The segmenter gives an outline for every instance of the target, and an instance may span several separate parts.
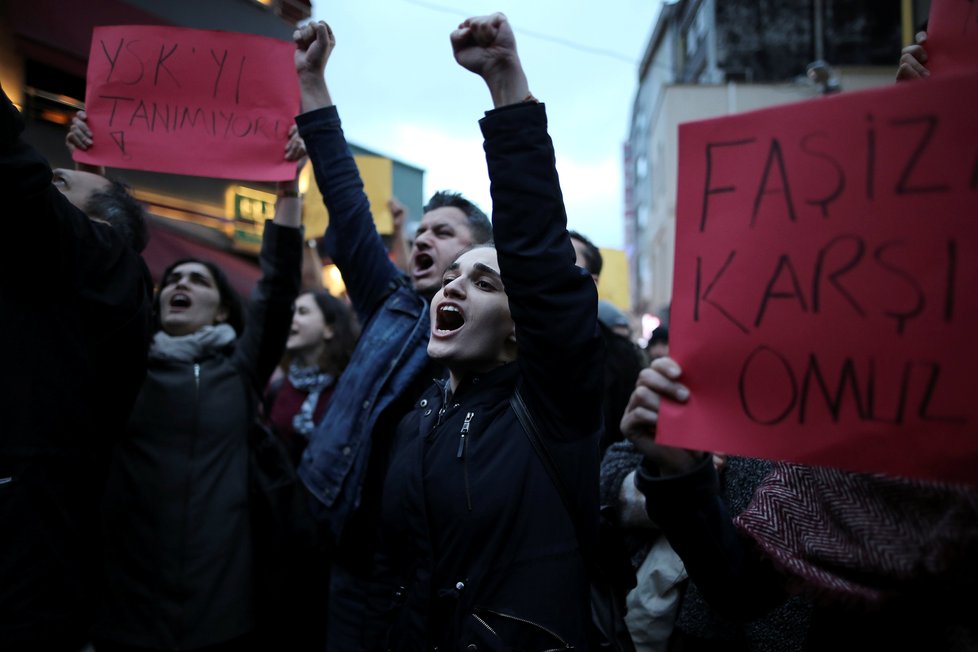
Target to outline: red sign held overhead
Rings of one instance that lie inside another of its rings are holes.
[[[94,29],[87,78],[86,109],[94,143],[88,151],[76,151],[75,160],[90,164],[213,177],[273,181],[294,178],[297,164],[284,160],[284,148],[299,105],[299,93],[293,61],[293,44],[268,38],[235,33],[154,26],[113,26]]]
[[[671,314],[672,354],[683,366],[692,397],[688,405],[665,404],[662,409],[659,441],[676,446],[949,481],[978,482],[978,402],[973,398],[978,357],[978,125],[978,75],[917,81],[681,126],[675,283]]]

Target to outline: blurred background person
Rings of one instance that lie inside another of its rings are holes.
[[[598,300],[599,332],[604,342],[605,352],[603,369],[597,371],[603,372],[603,402],[605,417],[605,427],[600,446],[601,455],[612,444],[623,439],[619,426],[621,418],[633,389],[635,381],[646,362],[643,352],[630,338],[630,327],[626,316],[610,302]],[[570,229],[569,234],[576,257],[576,265],[588,271],[597,287],[603,265],[603,259],[598,247],[585,236]]]
[[[285,374],[268,386],[265,402],[268,422],[287,445],[295,466],[298,465],[313,428],[321,419],[338,380],[349,362],[359,334],[359,329],[352,311],[343,301],[322,290],[302,293],[297,299],[285,352],[281,366]]]

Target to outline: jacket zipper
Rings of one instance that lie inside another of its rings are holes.
[[[475,412],[467,412],[462,426],[460,432],[460,436],[457,454],[457,458],[463,462],[463,474],[466,498],[466,503],[468,511],[472,511],[472,507],[469,477],[467,469],[467,446],[468,440],[466,436],[469,430],[471,421]]]
[[[187,522],[192,490],[191,477],[187,477],[184,498],[184,513],[183,532],[180,538],[184,543],[179,559],[180,565],[179,577],[181,586],[185,588],[184,573],[186,558],[186,535],[188,528]],[[195,409],[194,431],[191,441],[189,455],[191,462],[194,461],[197,436],[200,424],[200,379],[201,371],[200,364],[195,362],[193,366],[193,372],[195,388],[195,398],[196,402]],[[188,628],[183,626],[185,618],[185,611],[181,608],[177,617],[177,626],[175,634],[175,638],[182,643],[188,634]],[[187,474],[192,474],[188,467]]]
[[[490,625],[477,614],[473,613],[472,616],[491,633],[496,637],[499,638],[498,634]]]

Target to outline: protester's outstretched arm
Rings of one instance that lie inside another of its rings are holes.
[[[924,46],[927,36],[926,31],[921,31],[916,34],[915,39],[915,44],[903,48],[896,77],[897,81],[904,81],[922,78],[930,76],[930,72],[924,65],[928,59],[927,53]]]
[[[521,379],[521,393],[530,411],[542,424],[542,433],[566,439],[592,435],[600,429],[601,409],[595,410],[594,396],[600,395],[603,352],[597,329],[597,292],[592,278],[575,265],[575,255],[566,230],[566,215],[544,105],[533,100],[516,47],[513,32],[504,14],[466,19],[450,36],[456,62],[485,80],[495,106],[481,121],[493,206],[493,233],[503,282],[513,318]]]
[[[295,63],[300,89],[301,109],[303,113],[333,105],[324,76],[326,63],[336,43],[332,30],[325,22],[319,21],[303,26],[295,31],[293,37],[296,44]]]
[[[339,114],[327,90],[324,76],[326,63],[335,44],[333,32],[323,21],[295,30],[294,39],[296,44],[295,61],[302,99],[302,113],[296,119],[299,131],[307,147],[317,183],[330,216],[330,222],[324,240],[325,251],[343,274],[349,296],[362,323],[366,322],[403,276],[390,260],[386,249],[374,225],[367,196],[350,148],[343,135]]]
[[[299,291],[303,248],[302,227],[302,202],[298,190],[298,177],[306,154],[304,144],[298,134],[298,129],[294,125],[289,132],[289,139],[284,147],[283,156],[287,161],[298,161],[295,178],[277,183],[277,197],[274,220],[266,224],[259,258],[262,274],[254,290],[248,306],[248,326],[237,342],[234,353],[238,367],[247,373],[258,396],[264,390],[269,377],[281,358],[291,325],[293,305]]]
[[[687,571],[713,608],[725,617],[737,620],[752,620],[786,599],[784,579],[745,535],[737,529],[720,495],[715,465],[710,454],[661,445],[655,442],[660,407],[662,399],[685,403],[690,399],[690,391],[680,381],[682,370],[672,358],[659,358],[642,372],[621,423],[621,430],[646,457],[636,474],[636,486],[645,495],[647,515],[658,525],[686,566]]]
[[[280,181],[277,186],[277,197],[274,222],[282,226],[298,228],[302,223],[302,200],[299,193],[299,176],[304,163],[306,154],[304,144],[298,133],[298,128],[294,124],[289,131],[289,140],[285,147],[285,159],[291,161],[298,161],[295,178],[287,181]]]
[[[483,78],[489,88],[495,108],[499,108],[533,99],[528,87],[528,82],[516,49],[515,36],[504,14],[498,13],[491,16],[466,19],[450,36],[455,58],[459,64]]]

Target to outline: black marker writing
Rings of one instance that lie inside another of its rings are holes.
[[[181,86],[179,81],[170,69],[165,64],[166,60],[172,56],[176,51],[178,47],[178,44],[174,44],[168,52],[165,52],[166,45],[161,45],[159,55],[157,61],[153,85],[158,86],[159,74],[161,69],[165,71],[171,78],[179,89]]]
[[[748,139],[711,143],[707,143],[705,152],[706,156],[706,171],[704,189],[703,205],[700,224],[700,232],[705,231],[707,218],[709,200],[711,195],[732,192],[737,188],[734,186],[725,186],[711,187],[711,180],[713,168],[713,151],[715,148],[739,146],[754,142],[756,139],[750,138]]]
[[[832,167],[836,175],[836,183],[834,189],[825,197],[806,200],[806,204],[819,207],[823,218],[829,218],[829,205],[840,197],[846,188],[846,180],[844,169],[836,159],[828,154],[811,148],[809,142],[817,137],[826,138],[827,134],[823,132],[808,134],[801,140],[800,149],[805,153],[825,161]]]
[[[904,167],[895,189],[897,195],[941,192],[946,192],[950,189],[947,184],[938,184],[911,186],[909,180],[919,162],[932,139],[936,130],[938,122],[937,115],[926,115],[920,117],[896,120],[890,122],[895,126],[909,126],[921,124],[925,127],[918,143]]]
[[[751,219],[751,227],[754,228],[763,196],[770,194],[783,194],[789,219],[793,222],[797,221],[791,194],[789,181],[785,165],[782,149],[779,140],[774,138],[771,142],[767,159],[764,168],[761,181],[755,197]],[[772,166],[776,162],[781,179],[780,186],[772,190],[767,189],[768,181]]]

